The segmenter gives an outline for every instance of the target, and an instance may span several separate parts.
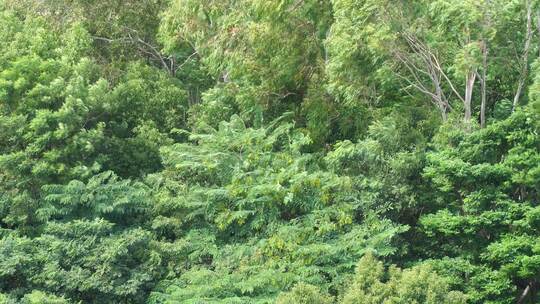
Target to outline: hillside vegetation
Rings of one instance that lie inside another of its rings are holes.
[[[540,0],[0,0],[0,304],[136,303],[159,304],[189,303],[368,304],[540,304]]]

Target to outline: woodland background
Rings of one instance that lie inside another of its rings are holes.
[[[540,2],[531,0],[111,0],[0,0],[0,303],[303,303],[316,304],[339,303],[540,303],[540,119]]]

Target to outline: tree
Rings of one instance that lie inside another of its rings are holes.
[[[466,298],[461,292],[451,291],[445,279],[439,276],[429,267],[425,265],[412,267],[408,269],[403,270],[392,265],[387,271],[381,262],[377,261],[371,253],[367,253],[358,263],[354,277],[350,285],[344,295],[341,303],[345,304],[362,303],[442,303],[466,303]]]
[[[308,304],[312,303],[317,304],[329,304],[333,302],[331,297],[320,292],[316,286],[300,283],[292,287],[291,291],[284,293],[280,294],[276,301],[277,304],[283,304],[287,303],[294,304]]]
[[[428,157],[429,164],[423,173],[433,184],[436,190],[432,206],[433,213],[424,215],[420,220],[421,228],[427,238],[426,248],[430,248],[429,255],[437,259],[446,256],[466,261],[461,271],[466,274],[472,268],[477,268],[464,284],[482,291],[470,299],[474,303],[483,303],[490,300],[496,303],[512,302],[522,297],[532,302],[536,301],[534,292],[538,271],[536,262],[538,255],[535,245],[538,239],[536,219],[538,195],[538,171],[539,143],[535,123],[538,115],[531,108],[517,111],[509,118],[466,136],[462,134],[452,134],[438,152],[431,153]],[[484,277],[490,277],[487,281],[492,285],[506,286],[497,288],[482,286]],[[521,292],[517,295],[513,286],[507,286],[511,281]]]
[[[306,120],[305,124],[310,132],[317,136],[318,144],[331,136],[330,132],[314,126],[317,123],[324,123],[330,128],[333,123],[332,114],[337,115],[333,101],[321,85],[324,81],[325,50],[323,41],[327,34],[332,18],[332,9],[329,2],[321,1],[279,1],[271,3],[267,1],[204,1],[178,0],[172,2],[164,15],[160,34],[166,51],[171,54],[184,53],[189,49],[187,63],[200,62],[211,78],[210,89],[203,94],[199,106],[194,108],[195,119],[200,120],[206,117],[205,112],[218,112],[224,108],[235,110],[245,119],[257,124],[264,118],[270,121],[289,111],[293,111]],[[220,122],[210,119],[202,121],[207,124]],[[223,119],[228,120],[232,113]]]
[[[434,104],[444,121],[453,109],[461,114],[467,125],[473,116],[475,83],[478,77],[481,88],[481,124],[485,125],[486,108],[489,96],[488,80],[503,77],[507,83],[521,83],[523,73],[516,67],[523,66],[520,59],[516,62],[509,53],[511,48],[521,49],[520,41],[530,41],[528,36],[516,36],[515,32],[522,24],[521,8],[527,7],[520,2],[494,1],[423,1],[412,3],[399,3],[384,1],[333,1],[337,20],[333,23],[331,34],[327,40],[330,48],[329,71],[331,87],[346,94],[348,100],[367,95],[371,99],[388,99],[387,90],[394,94],[400,90],[415,99],[424,96]],[[515,93],[497,88],[508,99],[513,98]],[[505,39],[516,41],[510,48],[500,42]],[[375,75],[361,78],[353,76],[367,73]]]
[[[429,0],[407,1],[369,0],[0,0],[0,271],[0,303],[453,303],[535,303],[540,300],[539,177],[540,80],[537,35],[540,28],[538,0]]]
[[[162,149],[165,171],[148,177],[156,192],[155,219],[152,226],[168,239],[177,239],[172,245],[178,246],[187,267],[177,278],[166,282],[152,295],[155,302],[195,301],[266,302],[275,300],[278,294],[298,282],[321,285],[328,289],[337,290],[343,274],[352,271],[355,261],[371,247],[385,257],[394,253],[393,240],[396,235],[407,229],[380,218],[358,199],[358,194],[351,187],[350,179],[322,169],[316,155],[302,152],[302,147],[310,141],[282,118],[265,127],[249,129],[237,115],[230,122],[222,122],[219,128],[191,134],[189,143],[173,145]]]
[[[41,234],[34,238],[27,238],[14,233],[9,234],[0,241],[1,268],[0,277],[0,290],[8,289],[29,292],[35,289],[47,291],[77,301],[88,303],[116,303],[120,301],[128,301],[132,303],[144,303],[145,295],[162,275],[160,250],[153,240],[153,234],[144,228],[149,210],[149,199],[145,187],[139,183],[132,183],[127,180],[120,180],[109,171],[91,178],[86,184],[79,181],[72,181],[66,185],[51,185],[44,187],[45,197],[36,213],[45,224],[41,228]],[[41,293],[33,293],[23,298],[23,303],[46,303],[48,297]],[[58,300],[51,295],[51,304]]]

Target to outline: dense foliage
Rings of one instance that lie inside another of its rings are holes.
[[[493,304],[540,303],[540,2],[533,0],[423,0],[417,1],[349,0],[0,0],[0,304],[87,303],[274,303],[308,304],[399,303]]]

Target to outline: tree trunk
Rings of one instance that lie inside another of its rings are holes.
[[[440,89],[437,92],[437,94],[439,98],[438,100],[439,108],[443,121],[445,122],[447,121],[448,105],[447,100],[446,102]]]
[[[483,28],[482,49],[482,75],[479,75],[481,88],[481,97],[480,120],[480,124],[481,128],[484,128],[486,124],[486,111],[487,97],[486,95],[487,87],[488,56],[489,51],[488,44],[488,40],[486,37],[487,34],[492,27],[491,12],[491,0],[486,0],[485,4]]]
[[[524,301],[528,296],[531,289],[531,287],[532,283],[529,283],[520,296],[517,302],[517,304],[525,303],[524,302]]]
[[[473,70],[468,73],[466,77],[466,88],[464,102],[465,115],[464,118],[465,124],[470,127],[470,124],[472,113],[471,105],[472,101],[472,96],[476,74],[476,70]]]
[[[522,67],[519,80],[518,85],[513,101],[513,106],[512,111],[514,111],[518,105],[520,97],[528,75],[528,61],[530,47],[532,36],[532,2],[529,0],[527,2],[527,23],[526,27],[527,27],[526,37],[524,49],[522,57]]]
[[[435,87],[436,102],[437,102],[443,121],[447,121],[447,115],[449,107],[448,102],[442,90],[442,88],[439,80],[436,74],[437,73],[432,73],[432,80]]]
[[[537,10],[537,25],[536,23],[537,29],[537,33],[539,33],[539,39],[540,37],[540,10]],[[538,53],[539,51],[538,55],[540,58],[540,44],[539,42]]]
[[[486,119],[485,115],[486,105],[487,100],[486,99],[487,74],[487,62],[488,50],[487,43],[484,39],[483,43],[482,48],[483,63],[482,74],[480,78],[481,92],[481,99],[480,120],[480,124],[481,128],[485,128]]]

